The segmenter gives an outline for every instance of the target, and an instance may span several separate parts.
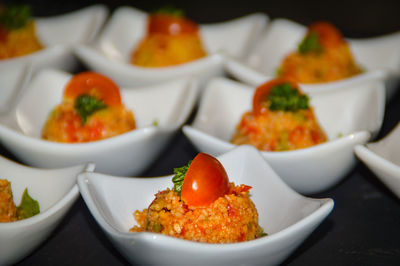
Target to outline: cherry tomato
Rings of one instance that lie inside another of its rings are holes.
[[[327,47],[335,47],[343,43],[345,41],[344,40],[341,33],[340,32],[334,25],[329,22],[323,21],[319,21],[321,22],[316,22],[309,26],[308,31],[309,32],[316,32],[319,36],[319,40],[322,46]]]
[[[198,33],[198,26],[192,21],[183,17],[178,16],[174,16],[163,14],[156,14],[150,16],[149,24],[148,29],[149,34],[158,33],[171,35],[188,34]]]
[[[220,197],[226,194],[229,190],[229,180],[225,170],[221,163],[216,158],[204,153],[199,153],[193,160],[186,174],[182,187],[181,196],[184,202],[190,206],[199,207],[206,207]]]
[[[96,98],[103,101],[106,105],[111,106],[116,106],[121,104],[121,96],[119,91],[119,87],[109,78],[101,74],[94,72],[86,71],[88,72],[82,72],[72,77],[71,79],[65,87],[64,96],[65,99],[75,99],[79,96],[83,94],[87,94]]]
[[[266,112],[268,107],[265,105],[267,95],[268,95],[271,89],[277,85],[284,83],[289,83],[293,86],[291,87],[298,89],[298,88],[297,84],[287,79],[281,78],[277,78],[264,83],[258,87],[257,88],[254,94],[253,99],[253,111],[255,115],[259,114],[264,113]]]

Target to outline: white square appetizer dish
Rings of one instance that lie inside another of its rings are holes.
[[[307,30],[305,26],[286,19],[274,19],[268,25],[267,29],[246,58],[241,60],[227,57],[225,65],[227,71],[236,78],[243,82],[253,85],[257,85],[266,80],[276,76],[277,71],[283,59],[291,52],[297,50],[299,45]],[[364,71],[360,74],[351,77],[336,81],[331,81],[323,84],[341,83],[344,84],[353,82],[354,79],[360,79],[367,78],[372,73],[376,71],[383,71],[386,75],[381,77],[386,80],[387,88],[387,99],[390,99],[395,93],[400,76],[400,49],[398,49],[400,42],[400,33],[394,33],[388,35],[370,38],[356,39],[346,39],[354,58],[355,62],[361,66]],[[318,87],[322,84],[302,84],[308,87]]]
[[[379,180],[389,188],[396,196],[400,198],[400,155],[399,151],[400,135],[400,123],[387,135],[378,141],[365,144],[366,145],[357,145],[354,150],[358,158],[377,176]]]
[[[42,130],[49,116],[58,104],[62,101],[64,88],[71,79],[72,75],[62,71],[46,69],[37,73],[25,89],[25,93],[10,112],[0,117],[0,138],[4,146],[24,163],[35,166],[47,168],[68,166],[84,162],[92,161],[99,165],[98,170],[102,172],[123,175],[139,174],[151,163],[186,120],[190,114],[198,96],[198,88],[197,83],[189,79],[177,80],[155,86],[128,88],[120,88],[122,101],[126,108],[132,111],[136,124],[136,128],[119,135],[95,141],[75,143],[56,142],[42,139]]]
[[[47,239],[66,214],[75,201],[79,196],[79,190],[76,183],[77,175],[84,171],[94,171],[94,164],[80,165],[57,169],[41,169],[24,166],[9,160],[0,156],[0,173],[1,179],[7,179],[11,184],[13,200],[18,206],[26,188],[31,197],[38,202],[40,210],[39,213],[31,217],[16,221],[0,223],[0,265],[11,265],[17,262],[35,250],[41,243]],[[4,197],[4,189],[2,193]]]
[[[158,233],[146,232],[128,232],[136,223],[133,216],[134,211],[144,209],[152,202],[156,193],[172,186],[171,176],[152,178],[125,178],[95,173],[83,173],[77,178],[81,194],[91,213],[105,233],[120,252],[133,264],[152,265],[277,265],[287,258],[313,231],[329,214],[335,205],[332,199],[315,199],[305,197],[297,193],[287,186],[263,159],[255,148],[248,146],[242,146],[217,158],[225,170],[231,182],[251,186],[250,198],[254,203],[258,213],[258,223],[268,235],[247,241],[233,243],[217,244],[199,242],[173,237]]]
[[[279,151],[261,151],[262,155],[282,179],[290,186],[298,192],[308,194],[320,192],[330,188],[339,182],[352,168],[356,162],[353,152],[354,145],[365,143],[378,133],[382,124],[385,106],[385,92],[383,82],[379,79],[372,79],[360,82],[356,85],[339,87],[332,86],[322,90],[307,91],[303,90],[310,97],[310,105],[314,110],[315,116],[321,127],[325,132],[328,141],[311,147],[293,150]],[[200,151],[215,155],[226,152],[237,146],[230,142],[243,113],[251,109],[251,104],[254,92],[254,87],[222,78],[211,80],[207,86],[201,99],[199,109],[192,124],[183,127],[184,134],[195,146]]]
[[[33,17],[36,28],[36,35],[43,47],[43,49],[37,51],[23,56],[0,60],[0,66],[6,66],[10,64],[25,64],[29,62],[34,63],[37,67],[58,68],[68,71],[72,71],[77,62],[73,52],[75,45],[79,44],[90,43],[96,36],[105,22],[109,12],[105,6],[101,5],[95,5],[69,13],[57,16],[49,17]]]
[[[237,58],[245,56],[252,44],[257,39],[267,23],[268,17],[262,13],[253,14],[240,18],[225,22],[205,25],[199,25],[199,34],[205,50],[206,56],[194,60],[186,63],[165,67],[144,67],[131,64],[130,59],[132,51],[139,43],[145,35],[149,14],[132,7],[119,7],[114,13],[96,42],[90,45],[81,45],[77,46],[76,51],[77,56],[91,69],[98,71],[107,75],[117,82],[120,86],[133,85],[143,85],[161,82],[179,77],[191,75],[198,77],[201,83],[213,76],[223,75],[222,59],[219,53],[225,53]]]

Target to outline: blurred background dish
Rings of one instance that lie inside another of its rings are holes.
[[[364,145],[357,145],[354,150],[357,156],[378,178],[382,182],[398,197],[400,198],[400,156],[399,152],[400,134],[400,124],[398,124],[387,136],[375,142],[371,142]]]
[[[95,5],[72,12],[56,16],[42,17],[34,17],[33,19],[36,25],[36,33],[38,38],[43,45],[43,49],[37,51],[27,55],[13,58],[0,60],[0,66],[7,66],[13,64],[21,64],[21,68],[25,63],[34,63],[36,67],[40,68],[49,67],[59,68],[68,71],[74,70],[77,66],[77,61],[73,54],[74,47],[78,44],[89,43],[94,40],[96,36],[101,29],[108,15],[108,10],[106,6],[102,5]]]
[[[161,177],[148,179],[134,178],[129,179],[101,174],[84,173],[79,176],[79,187],[86,204],[99,225],[115,246],[132,264],[145,265],[202,265],[276,265],[282,262],[329,214],[333,208],[334,203],[332,199],[313,199],[302,196],[291,189],[283,182],[263,159],[257,150],[250,146],[242,146],[218,157],[229,177],[230,181],[251,186],[251,198],[259,212],[259,224],[268,235],[257,239],[243,242],[226,244],[208,244],[174,238],[160,234],[148,232],[130,233],[129,229],[134,225],[133,212],[138,209],[146,208],[152,201],[155,193],[167,187],[173,187],[172,176]],[[181,250],[176,257],[176,250]]]
[[[265,14],[259,13],[249,15],[224,22],[204,25],[199,25],[199,34],[204,46],[207,56],[182,64],[165,67],[144,67],[130,64],[130,60],[132,51],[142,39],[145,34],[147,25],[148,13],[132,7],[119,7],[114,13],[101,34],[95,43],[91,45],[78,45],[76,49],[76,54],[89,68],[105,74],[114,79],[120,86],[135,85],[145,85],[152,84],[190,75],[199,79],[201,84],[211,77],[222,75],[223,71],[221,53],[226,53],[236,58],[240,58],[246,55],[248,50],[257,39],[267,23],[268,18]]]
[[[300,43],[306,32],[306,27],[296,22],[285,19],[276,19],[271,21],[263,36],[259,40],[247,58],[243,60],[232,59],[228,59],[225,65],[228,72],[237,78],[244,82],[254,85],[258,84],[262,81],[275,76],[282,61],[289,53],[295,51]],[[342,80],[326,82],[327,84],[332,83],[348,81],[368,76],[371,71],[384,71],[388,76],[384,78],[387,80],[387,99],[392,98],[395,93],[397,86],[394,82],[398,82],[400,75],[400,51],[398,47],[400,43],[400,32],[377,37],[358,39],[346,39],[349,45],[355,61],[365,72]],[[303,84],[312,87],[317,87],[322,84]]]
[[[79,198],[79,191],[76,183],[77,175],[83,171],[94,171],[94,164],[78,165],[67,168],[47,170],[28,167],[19,164],[0,156],[0,173],[1,179],[7,179],[11,184],[14,201],[18,204],[25,189],[27,188],[30,195],[39,202],[40,209],[40,213],[32,217],[12,222],[4,222],[0,223],[0,265],[10,265],[17,262],[37,248],[41,243],[45,241],[58,225],[74,203]]]
[[[370,140],[372,135],[376,135],[381,127],[385,108],[384,85],[380,79],[364,80],[355,86],[323,89],[308,93],[310,104],[313,108],[317,119],[328,138],[328,142],[307,148],[291,151],[261,152],[264,157],[283,180],[298,192],[308,194],[322,192],[336,184],[354,167],[356,160],[353,154],[353,147],[357,144],[363,144]],[[252,99],[255,88],[226,79],[220,78],[211,81],[205,89],[204,95],[201,100],[198,112],[192,124],[183,126],[183,132],[195,146],[200,151],[216,155],[226,152],[238,145],[229,142],[243,113],[251,108]]]
[[[59,143],[41,139],[42,129],[50,113],[61,101],[65,84],[70,80],[71,74],[56,70],[43,70],[34,77],[26,89],[25,93],[12,111],[0,118],[0,138],[5,146],[22,161],[30,165],[48,168],[68,166],[89,161],[96,162],[99,171],[121,175],[139,174],[146,169],[167,144],[170,139],[184,123],[190,114],[198,96],[198,88],[196,83],[189,79],[183,79],[149,87],[121,89],[122,98],[126,107],[134,113],[137,125],[136,129],[117,136],[102,140],[84,143]]]

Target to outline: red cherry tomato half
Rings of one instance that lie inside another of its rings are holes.
[[[297,84],[287,79],[281,78],[277,78],[264,83],[258,87],[257,88],[254,94],[253,99],[253,111],[255,115],[259,114],[264,113],[267,111],[267,107],[265,104],[266,98],[269,93],[271,89],[277,85],[284,83],[289,83],[291,84],[293,88],[298,88]]]
[[[82,94],[86,94],[97,98],[98,99],[103,101],[106,105],[111,106],[121,105],[121,96],[119,91],[119,87],[113,81],[107,77],[101,74],[94,72],[89,71],[80,73],[72,77],[65,87],[64,96],[65,99],[75,99]]]
[[[198,33],[198,26],[192,21],[183,17],[167,15],[165,14],[157,14],[155,15],[151,15],[150,17],[148,29],[149,34],[158,33],[171,35],[188,34]]]
[[[229,180],[226,172],[223,166],[216,158],[204,153],[199,153],[193,160],[186,174],[182,187],[181,196],[184,202],[190,206],[199,207],[203,207],[207,206],[228,192],[229,188]]]
[[[308,29],[308,32],[316,32],[319,36],[319,40],[323,47],[335,47],[343,43],[344,41],[343,37],[341,33],[334,25],[329,22],[323,21],[319,21],[321,22],[316,22],[310,25]]]

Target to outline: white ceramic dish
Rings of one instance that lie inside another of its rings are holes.
[[[249,146],[243,146],[219,157],[220,161],[224,166],[231,180],[237,184],[246,184],[252,186],[251,198],[255,204],[259,214],[259,224],[269,235],[252,241],[230,244],[208,244],[189,241],[149,232],[133,233],[128,232],[136,223],[133,217],[133,211],[147,208],[154,198],[154,193],[172,186],[171,176],[147,179],[141,178],[123,178],[95,173],[82,173],[78,178],[78,183],[82,196],[95,219],[120,252],[133,264],[148,265],[277,265],[290,255],[304,240],[325,218],[332,210],[334,203],[332,199],[315,199],[307,198],[296,193],[283,182],[263,159],[257,150]]]
[[[71,75],[64,72],[53,70],[43,70],[36,75],[26,89],[24,94],[13,110],[6,115],[0,117],[0,138],[4,146],[22,161],[30,165],[47,168],[67,166],[89,161],[95,162],[98,166],[98,170],[102,172],[123,175],[140,174],[155,158],[188,117],[196,101],[198,93],[197,83],[188,79],[177,80],[156,86],[131,89],[122,88],[121,92],[123,101],[126,107],[133,111],[137,125],[137,129],[118,136],[94,142],[75,144],[59,143],[41,140],[41,130],[49,114],[57,104],[61,103],[63,90]],[[157,125],[152,124],[157,120]]]
[[[399,148],[400,140],[400,124],[398,124],[387,136],[376,142],[369,143],[365,145],[357,145],[355,148],[355,152],[358,158],[379,178],[381,182],[385,184],[396,196],[400,198],[400,146]]]
[[[12,64],[25,64],[30,62],[38,68],[58,68],[68,71],[72,71],[76,65],[77,61],[73,52],[75,45],[92,42],[105,22],[109,12],[105,6],[101,5],[95,5],[73,12],[67,14],[51,17],[40,17],[34,18],[36,25],[37,36],[45,48],[37,52],[32,53],[28,55],[4,60],[0,60],[0,67]]]
[[[61,221],[79,195],[79,190],[76,181],[77,176],[81,171],[94,171],[94,164],[71,166],[73,167],[58,169],[40,169],[28,167],[11,161],[0,156],[0,178],[10,180],[14,199],[14,201],[18,206],[25,188],[28,188],[28,192],[30,196],[39,202],[40,209],[40,213],[30,218],[10,223],[0,223],[0,265],[10,265],[15,263],[29,254],[36,248],[50,235],[53,230]]]
[[[219,52],[226,53],[234,57],[240,57],[245,56],[248,50],[264,28],[268,20],[267,16],[260,13],[249,15],[244,17],[221,23],[205,25],[200,25],[200,32],[202,40],[208,55],[204,58],[180,65],[161,68],[147,68],[136,66],[129,64],[130,53],[133,49],[141,40],[145,33],[148,14],[132,7],[120,7],[114,13],[97,41],[94,45],[79,45],[76,49],[76,53],[81,60],[90,68],[106,74],[115,80],[120,86],[152,84],[184,76],[193,75],[199,78],[201,83],[214,76],[223,74],[222,59]]]
[[[385,101],[383,82],[379,79],[372,79],[362,81],[349,87],[333,87],[322,90],[309,91],[310,103],[313,107],[317,118],[328,137],[329,141],[325,143],[308,148],[293,151],[275,152],[262,152],[263,157],[267,160],[280,177],[298,192],[308,194],[320,192],[329,188],[338,183],[354,165],[356,160],[353,154],[353,147],[357,144],[364,144],[379,131],[383,120]],[[205,89],[204,94],[201,100],[198,112],[192,124],[183,127],[183,131],[198,150],[215,155],[223,153],[237,146],[230,143],[231,137],[244,112],[251,109],[251,102],[255,88],[239,83],[221,78],[212,80]]]
[[[0,64],[0,95],[1,93],[0,102],[0,113],[6,112],[13,108],[13,103],[22,95],[23,91],[27,84],[30,80],[33,72],[33,69],[29,63],[23,64],[15,64],[12,63],[4,65]]]
[[[244,82],[252,85],[256,85],[275,76],[276,70],[283,59],[287,54],[297,49],[298,44],[303,37],[306,31],[306,27],[300,24],[284,19],[275,19],[269,23],[269,26],[257,43],[254,48],[244,60],[239,60],[231,58],[227,58],[225,65],[228,72],[236,78]],[[389,35],[371,38],[357,39],[347,39],[356,61],[367,70],[365,73],[357,76],[339,81],[341,83],[351,82],[355,79],[359,79],[364,77],[377,70],[385,71],[387,75],[385,78],[387,82],[387,98],[389,99],[394,95],[400,76],[400,45],[400,32]],[[321,85],[307,85],[317,87]],[[337,83],[338,82],[330,82],[326,84]]]

